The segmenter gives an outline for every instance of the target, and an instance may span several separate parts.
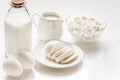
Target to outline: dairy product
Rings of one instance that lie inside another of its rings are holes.
[[[53,40],[49,42],[48,42],[45,47],[45,52],[47,57],[50,58],[53,53],[57,51],[55,50],[59,50],[62,49],[65,45],[65,44],[59,41]]]
[[[68,25],[69,25],[69,29],[70,31],[73,35],[75,37],[81,41],[86,42],[90,42],[95,40],[100,36],[102,31],[104,30],[106,26],[104,20],[100,19],[102,18],[98,19],[100,18],[88,17],[81,16],[77,15],[79,16],[70,17],[67,21]]]
[[[8,14],[8,17],[6,17],[4,25],[5,25],[5,43],[6,51],[6,55],[10,55],[11,54],[16,56],[19,51],[25,50],[29,50],[27,51],[31,50],[31,45],[32,29],[32,24],[30,19],[29,16],[24,15],[22,12],[21,13],[15,14]]]
[[[66,43],[61,41],[59,41],[54,40],[49,42],[46,44],[44,51],[45,50],[46,57],[51,60],[56,62],[57,63],[64,63],[62,64],[67,63],[68,63],[74,60],[77,56],[77,55],[74,50],[70,47],[71,46]]]

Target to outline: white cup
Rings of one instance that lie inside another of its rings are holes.
[[[58,13],[54,12],[44,12],[41,14],[37,14],[37,13],[33,15],[32,19],[34,24],[37,28],[37,32],[40,40],[45,41],[47,41],[55,39],[60,39],[62,35],[63,31],[62,25],[63,27],[63,21],[59,15]],[[37,18],[40,20],[35,19]]]

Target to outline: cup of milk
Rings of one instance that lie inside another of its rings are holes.
[[[33,23],[37,28],[37,32],[39,39],[43,41],[47,41],[55,39],[60,39],[62,35],[63,31],[62,25],[63,27],[63,21],[58,13],[54,12],[44,12],[40,14],[36,13],[34,14],[32,18],[33,22]]]

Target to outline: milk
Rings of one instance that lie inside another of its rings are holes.
[[[39,39],[39,40],[47,42],[48,41],[57,39],[58,41],[60,39],[63,33],[63,20],[58,13],[54,12],[44,12],[40,14],[35,13],[32,18],[32,20],[34,24],[37,28],[37,32]]]
[[[29,14],[28,16],[24,15],[22,12],[19,14],[12,14],[8,15],[8,18],[7,16],[4,23],[5,27],[5,42],[6,52],[6,56],[11,55],[15,55],[16,57],[18,53],[23,50],[31,50],[31,42],[32,38],[31,40],[32,34],[32,23],[30,17],[29,19]]]
[[[55,16],[45,16],[43,17],[49,20],[55,20],[60,18],[56,16]]]

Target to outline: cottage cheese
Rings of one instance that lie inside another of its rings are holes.
[[[75,17],[70,19],[69,22],[69,26],[70,24],[69,28],[70,32],[76,37],[80,40],[83,41],[88,42],[96,40],[99,36],[101,31],[106,27],[101,23],[103,22],[95,18],[89,17],[83,17],[85,16],[81,17],[77,16]]]

